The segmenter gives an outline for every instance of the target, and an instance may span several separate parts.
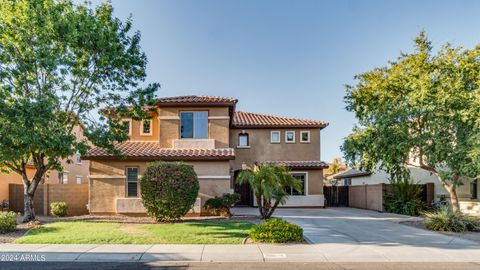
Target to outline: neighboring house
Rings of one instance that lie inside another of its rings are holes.
[[[4,201],[8,201],[9,199],[9,184],[22,184],[23,186],[23,181],[21,176],[18,174],[14,172],[10,172],[8,173],[0,173],[0,203]],[[35,169],[33,165],[27,165],[27,175],[29,178],[33,177],[35,173]]]
[[[46,173],[45,179],[45,183],[52,184],[84,184],[88,183],[89,167],[89,160],[82,160],[80,153],[76,153],[75,155],[69,158],[70,162],[67,162],[67,160],[62,160],[61,163],[63,167],[63,171],[60,172],[55,170],[50,171]],[[73,131],[79,141],[84,140],[83,129],[81,126],[75,126]]]
[[[300,195],[293,189],[285,206],[302,206],[321,207],[324,203],[322,181],[324,168],[329,166],[320,160],[320,130],[327,126],[326,122],[274,116],[236,111],[236,99],[220,97],[200,96],[181,96],[158,99],[155,112],[152,112],[152,119],[140,122],[124,119],[129,127],[130,140],[115,145],[124,154],[125,159],[118,158],[101,148],[93,148],[84,159],[90,160],[89,189],[89,211],[94,214],[145,214],[145,210],[141,202],[138,181],[145,170],[148,163],[156,160],[175,161],[183,161],[193,165],[200,181],[200,190],[194,210],[197,214],[202,212],[202,206],[208,198],[237,191],[241,196],[241,205],[253,205],[252,191],[248,185],[239,186],[235,184],[235,178],[243,166],[258,163],[273,163],[282,164],[291,169],[293,175],[302,181],[304,190]]]
[[[390,176],[389,174],[382,170],[377,169],[374,173],[351,169],[333,176],[337,185],[353,186],[360,185],[370,185],[384,183],[388,185]],[[480,199],[479,201],[480,188],[478,184],[478,180],[474,180],[470,181],[464,181],[464,185],[457,187],[457,194],[459,198],[461,208],[466,212],[480,215]],[[411,177],[413,181],[421,184],[432,183],[434,184],[434,194],[436,201],[442,197],[449,197],[448,193],[446,190],[436,177],[426,170],[414,167],[409,167]]]

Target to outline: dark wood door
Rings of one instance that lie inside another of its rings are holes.
[[[326,201],[326,207],[348,207],[349,196],[348,187],[349,186],[324,186],[324,194]]]
[[[239,184],[235,184],[234,188],[234,192],[240,194],[240,201],[235,205],[242,206],[253,206],[253,197],[250,185],[247,183],[241,185]]]

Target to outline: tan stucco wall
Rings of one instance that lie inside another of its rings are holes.
[[[180,112],[185,111],[208,111],[209,121],[209,139],[215,139],[215,148],[224,148],[229,146],[229,112],[228,107],[161,107],[159,108],[160,138],[160,143],[163,148],[173,148],[173,141],[180,139]]]
[[[134,161],[91,161],[90,172],[90,200],[89,204],[91,213],[115,213],[116,205],[116,198],[126,198],[126,188],[125,167],[139,167],[139,177],[145,172],[148,162]],[[199,195],[202,205],[209,198],[232,192],[230,187],[229,168],[229,161],[193,161],[187,163],[192,165],[199,178],[200,188]]]
[[[308,174],[308,194],[312,195],[317,194],[323,194],[323,171],[321,170],[307,170]]]
[[[20,175],[14,172],[10,172],[8,173],[0,173],[0,202],[4,200],[9,200],[9,184],[24,184]],[[27,168],[27,176],[30,178],[34,177],[35,169],[28,167]]]
[[[231,147],[235,149],[236,159],[231,162],[232,167],[236,170],[241,168],[243,163],[250,165],[257,161],[293,160],[320,160],[320,129],[230,129],[230,137]],[[238,148],[238,134],[242,133],[243,131],[249,134],[250,148]],[[281,143],[270,143],[270,131],[280,131]],[[295,131],[295,143],[285,143],[285,131]],[[300,131],[310,131],[310,143],[300,143]]]

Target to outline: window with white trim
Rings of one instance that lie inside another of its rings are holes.
[[[291,173],[291,175],[295,178],[300,181],[301,185],[301,192],[299,192],[291,186],[286,188],[286,191],[288,195],[293,196],[302,196],[306,195],[306,188],[307,174],[305,173]]]
[[[271,143],[279,143],[281,142],[280,135],[280,131],[271,131]]]
[[[124,125],[126,127],[128,135],[131,136],[132,134],[132,120],[130,119],[124,119],[121,121],[122,125]]]
[[[310,143],[310,131],[301,131],[300,134],[300,142],[303,143]]]
[[[138,168],[136,167],[128,167],[126,168],[127,180],[127,197],[137,197],[138,195]]]
[[[295,131],[286,131],[285,134],[285,142],[288,143],[295,143]]]
[[[76,176],[76,182],[77,184],[81,184],[82,182],[82,177],[80,176]]]
[[[141,135],[143,135],[147,136],[152,135],[152,121],[151,119],[149,120],[143,120],[141,123]]]
[[[67,184],[68,182],[68,172],[60,172],[58,173],[59,183],[62,184]]]
[[[77,150],[75,156],[75,160],[76,164],[82,164],[82,161],[80,152]]]
[[[192,112],[180,112],[180,138],[185,139],[208,139],[208,111],[196,111]]]

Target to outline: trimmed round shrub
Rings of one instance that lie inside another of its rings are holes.
[[[222,216],[227,217],[231,217],[230,208],[240,200],[240,195],[236,193],[224,193],[221,198],[216,196],[216,197],[208,199],[205,203],[204,208],[208,211],[212,212],[213,214]]]
[[[465,232],[468,231],[480,231],[480,219],[476,217],[471,216],[457,212],[452,211],[446,207],[444,207],[438,211],[434,212],[425,213],[425,225],[427,229],[435,231]]]
[[[50,211],[53,217],[65,217],[67,214],[68,206],[66,202],[54,202],[50,203]]]
[[[181,162],[164,162],[160,161],[158,162],[150,163],[140,181],[141,197],[148,214],[158,221],[167,222],[175,221],[186,215],[193,206],[198,195],[199,189],[199,183],[198,178],[192,166]]]
[[[16,230],[17,220],[17,215],[15,212],[9,211],[11,212],[0,212],[0,233],[5,233],[12,232]]]
[[[276,218],[272,218],[258,225],[252,227],[249,234],[250,238],[257,242],[279,243],[298,242],[303,242],[303,229],[299,226],[281,219]]]

